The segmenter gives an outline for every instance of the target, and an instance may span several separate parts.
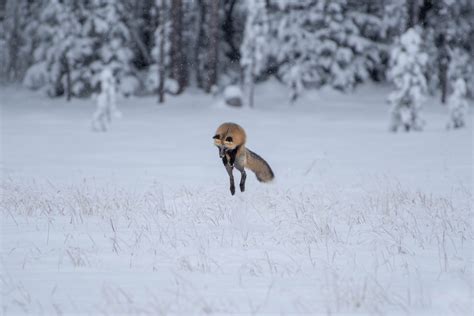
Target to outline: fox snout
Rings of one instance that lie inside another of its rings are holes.
[[[219,156],[220,158],[224,158],[226,153],[226,148],[222,146],[223,147],[218,147],[219,149]]]

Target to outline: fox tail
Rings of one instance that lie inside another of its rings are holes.
[[[265,160],[261,157],[255,153],[248,149],[247,149],[247,166],[250,170],[254,172],[259,182],[269,182],[274,179],[274,174],[271,168]]]

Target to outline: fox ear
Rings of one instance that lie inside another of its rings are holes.
[[[228,137],[224,140],[227,142],[233,142],[233,138],[229,136],[230,137]]]
[[[213,135],[213,139],[220,139],[220,136],[219,135],[215,135],[214,137]]]

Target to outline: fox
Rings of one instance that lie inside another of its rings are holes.
[[[245,191],[246,173],[245,168],[249,169],[254,172],[258,181],[266,183],[272,181],[275,176],[270,166],[262,157],[245,147],[246,139],[246,132],[241,126],[235,123],[227,122],[220,125],[217,129],[213,138],[215,146],[217,146],[219,151],[219,157],[221,158],[230,179],[230,189],[231,195],[235,195],[235,187],[233,173],[234,166],[241,174],[240,184],[239,184],[241,193]]]

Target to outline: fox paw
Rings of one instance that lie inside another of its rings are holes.
[[[243,192],[245,191],[245,185],[240,185],[240,191]]]
[[[231,186],[230,189],[231,194],[234,195],[235,193],[235,186]]]

